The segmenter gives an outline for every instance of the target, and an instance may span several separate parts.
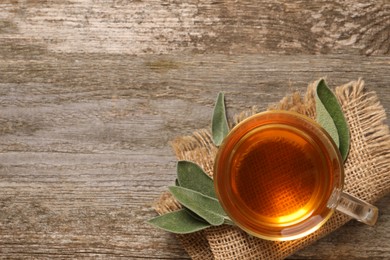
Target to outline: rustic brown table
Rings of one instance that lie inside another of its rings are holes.
[[[368,88],[377,92],[384,107],[390,111],[390,2],[386,0],[351,1],[297,1],[245,0],[241,1],[149,0],[1,0],[0,5],[0,258],[82,258],[179,259],[188,257],[173,235],[155,229],[145,224],[145,220],[156,215],[150,206],[175,178],[175,157],[168,143],[177,136],[189,134],[196,129],[209,126],[214,99],[219,91],[225,91],[229,116],[254,105],[265,108],[293,90],[304,91],[308,83],[325,76],[332,87],[363,77]],[[390,259],[390,195],[377,202],[380,212],[378,225],[371,227],[352,221],[331,235],[292,256],[291,259]]]

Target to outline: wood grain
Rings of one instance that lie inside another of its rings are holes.
[[[145,220],[155,215],[151,205],[175,178],[175,158],[168,142],[177,136],[189,134],[196,129],[209,126],[213,103],[218,92],[225,91],[229,116],[254,105],[264,108],[296,89],[303,92],[309,82],[325,76],[332,87],[363,76],[368,88],[377,92],[386,110],[390,110],[390,64],[389,49],[390,9],[388,1],[341,1],[300,1],[296,3],[285,1],[141,1],[82,1],[6,0],[0,2],[0,258],[90,258],[175,259],[188,258],[173,235],[155,229],[145,224]],[[381,213],[378,225],[370,228],[353,221],[331,235],[291,257],[295,259],[341,258],[350,259],[390,259],[390,199],[388,195],[378,203]]]
[[[288,54],[297,53],[304,54],[357,53],[369,55],[390,54],[390,4],[388,0],[368,1],[354,1],[350,0],[338,1],[281,1],[267,0],[221,1],[209,0],[205,1],[189,0],[182,1],[166,0],[118,0],[104,1],[88,0],[84,1],[40,0],[6,0],[1,2],[0,31],[3,35],[1,44],[8,44],[17,39],[45,45],[50,51],[73,53],[87,53],[166,54],[186,51],[194,53],[281,53]]]

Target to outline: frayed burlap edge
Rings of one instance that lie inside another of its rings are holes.
[[[360,198],[372,203],[390,191],[390,179],[388,175],[390,168],[390,136],[388,126],[383,123],[386,117],[385,112],[374,92],[366,92],[364,88],[364,82],[360,79],[338,87],[334,90],[339,100],[349,124],[352,138],[350,153],[345,165],[346,174],[345,185],[346,191]],[[193,259],[281,259],[312,243],[342,226],[350,219],[346,216],[336,212],[323,227],[314,233],[304,238],[292,241],[279,242],[262,240],[249,235],[237,228],[226,226],[215,227],[191,234],[177,236],[184,248]],[[179,160],[188,160],[196,162],[203,167],[208,174],[212,177],[212,169],[217,149],[212,142],[209,129],[202,129],[197,131],[191,136],[179,137],[171,143]],[[315,119],[315,105],[313,88],[314,83],[309,85],[307,92],[303,98],[298,92],[284,98],[277,104],[268,109],[291,110],[304,114]],[[154,208],[160,215],[169,211],[177,210],[180,206],[169,193],[164,193]],[[247,117],[260,111],[254,107],[239,114],[234,117],[234,125]]]

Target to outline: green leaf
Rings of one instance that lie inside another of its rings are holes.
[[[199,221],[202,221],[208,224],[206,220],[202,218],[198,215],[189,209],[183,206],[183,208],[190,216]]]
[[[348,153],[350,144],[350,139],[349,128],[340,105],[338,102],[336,97],[333,93],[328,87],[322,78],[318,83],[316,87],[316,106],[317,116],[316,120],[331,136],[335,142],[338,146],[343,160],[347,158]]]
[[[149,220],[148,223],[152,224],[152,225],[164,230],[174,233],[179,234],[185,234],[195,232],[206,228],[212,226],[204,221],[200,221],[194,218],[184,209],[180,209],[180,210],[168,213],[154,218]]]
[[[229,128],[226,116],[226,111],[224,101],[224,94],[220,92],[218,95],[215,105],[213,113],[212,122],[212,136],[214,144],[217,146],[221,145],[222,142],[228,133],[229,132]]]
[[[317,94],[316,97],[316,109],[317,115],[316,120],[329,134],[332,138],[338,148],[340,144],[339,141],[339,135],[335,124],[332,117],[331,116],[328,112],[326,108],[318,96]]]
[[[207,223],[207,221],[189,209],[183,206],[183,210],[184,208],[189,214],[190,215],[194,218],[200,221],[204,221],[203,222]],[[224,217],[224,223],[222,224],[232,225],[232,226],[236,224],[226,215],[222,217]]]
[[[224,220],[225,220],[226,214],[223,210],[217,199],[212,198],[195,191],[181,187],[173,186],[168,188],[173,196],[184,206],[199,216],[212,225],[219,225],[223,224]]]
[[[179,186],[199,192],[210,197],[216,198],[216,194],[215,192],[213,180],[206,174],[200,166],[192,162],[188,161],[179,161],[177,164],[177,174]]]
[[[190,215],[197,220],[202,221],[207,223],[207,221],[206,221],[195,213],[193,212],[189,209],[183,206],[183,209]],[[175,186],[181,186],[178,179],[175,179]],[[184,162],[188,162],[186,161],[181,161]],[[180,164],[180,161],[179,162]]]
[[[227,217],[226,219],[225,217],[225,221],[224,224],[231,225],[231,226],[235,226],[236,225],[231,219]]]

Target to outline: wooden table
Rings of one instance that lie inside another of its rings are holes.
[[[346,1],[262,1],[128,0],[1,0],[0,5],[0,258],[86,258],[175,259],[188,258],[173,235],[154,229],[144,222],[156,214],[150,206],[175,178],[175,157],[168,142],[177,136],[189,134],[196,129],[208,127],[216,94],[225,91],[229,116],[254,105],[264,108],[296,89],[304,91],[308,83],[325,76],[332,87],[363,76],[368,88],[377,92],[384,107],[390,110],[390,4],[388,0]],[[390,195],[377,202],[380,212],[378,224],[372,228],[353,221],[331,235],[290,257],[294,259],[390,259]]]

